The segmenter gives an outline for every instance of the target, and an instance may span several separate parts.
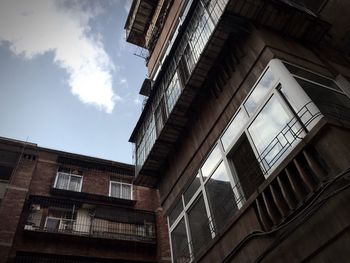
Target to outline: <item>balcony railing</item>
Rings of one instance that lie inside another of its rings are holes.
[[[156,121],[154,115],[154,109],[158,108],[162,101],[163,93],[165,100],[165,119],[169,116],[181,95],[181,91],[194,70],[215,28],[229,0],[210,0],[204,7],[202,1],[199,1],[188,24],[184,33],[175,50],[170,62],[160,80],[156,80],[157,90],[153,100],[148,102],[152,104],[146,115],[143,125],[138,135],[136,150],[136,165],[137,173],[147,158],[156,140],[158,134],[163,127],[166,121],[164,120],[160,122],[160,126],[156,130]]]
[[[147,242],[154,243],[156,238],[154,213],[115,207],[110,207],[84,203],[80,203],[50,198],[46,198],[37,196],[31,196],[29,203],[29,214],[24,229],[28,231],[39,232],[58,233],[60,234],[109,239],[142,242]]]
[[[253,179],[248,175],[253,173],[258,174],[262,174],[266,177],[282,162],[301,139],[307,135],[309,130],[313,125],[322,116],[321,112],[315,109],[315,104],[310,101],[303,106],[290,120],[270,142],[258,157],[259,165],[253,165],[242,174],[239,175],[239,180],[232,188],[232,192],[238,193],[238,197],[226,196],[221,203],[226,204],[232,204],[232,206],[225,206],[218,208],[212,207],[211,215],[201,229],[208,229],[212,238],[219,235],[223,232],[233,217],[247,199],[263,185],[259,176]],[[257,216],[261,222],[263,229],[268,230],[276,226],[287,218],[298,207],[307,199],[310,193],[314,192],[325,177],[325,172],[318,160],[306,149],[302,149],[294,158],[285,164],[285,168],[275,176],[270,184],[264,187],[264,190],[259,194],[254,202],[256,208]],[[190,262],[206,249],[208,242],[203,242],[202,246],[196,250],[191,240],[184,249],[177,256],[176,262]],[[220,209],[220,218],[215,218],[215,209]],[[253,193],[244,193],[244,188],[254,189]],[[233,213],[230,209],[234,209]]]

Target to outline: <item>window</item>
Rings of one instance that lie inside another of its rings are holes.
[[[173,224],[183,210],[183,208],[182,199],[180,199],[177,203],[175,207],[173,209],[169,216],[169,220],[170,224]]]
[[[183,218],[176,227],[171,233],[171,241],[172,247],[173,261],[176,263],[189,262],[190,256],[187,237],[186,228],[185,223]]]
[[[227,150],[232,143],[236,140],[238,136],[241,132],[243,127],[244,127],[248,120],[248,118],[246,115],[245,111],[241,110],[238,111],[238,112],[231,123],[230,123],[228,127],[224,133],[221,139],[221,141],[225,150]]]
[[[166,114],[165,109],[164,102],[163,98],[162,98],[156,110],[155,111],[155,117],[156,125],[157,135],[159,135],[164,125],[164,123],[166,119]]]
[[[220,150],[218,145],[217,145],[210,154],[209,156],[203,165],[201,170],[204,178],[205,179],[207,178],[217,165],[219,162],[221,158],[221,155]]]
[[[184,198],[185,204],[189,204],[188,203],[192,198],[196,192],[199,188],[201,184],[200,180],[200,176],[199,173],[198,173],[192,182],[189,186],[184,194]]]
[[[268,93],[268,92],[276,82],[276,78],[272,72],[272,71],[268,69],[265,73],[249,96],[245,103],[244,102],[244,106],[249,116],[250,116],[254,113],[257,108],[261,103]]]
[[[171,82],[168,87],[166,91],[167,104],[168,108],[168,112],[172,112],[171,111],[175,105],[177,100],[181,93],[181,88],[177,72],[176,71],[174,75],[172,78]]]
[[[51,232],[57,232],[55,231],[65,232],[69,232],[73,231],[73,229],[76,219],[76,212],[62,208],[57,208],[53,207],[48,209],[48,216],[46,217],[45,228],[47,230]]]
[[[193,253],[196,255],[204,247],[207,242],[211,240],[211,231],[210,222],[209,222],[204,201],[203,196],[200,196],[192,206],[188,212],[189,226],[191,234],[193,249]]]
[[[77,174],[81,174],[81,172],[77,170],[69,169],[64,169],[60,168],[58,173],[57,174],[54,186],[56,188],[65,190],[74,191],[80,192],[82,187],[82,176]]]
[[[213,220],[216,228],[221,230],[226,224],[228,221],[234,214],[237,210],[237,206],[234,193],[232,189],[229,177],[225,168],[223,161],[210,178],[205,185],[209,203],[212,213]]]
[[[109,196],[122,199],[127,199],[132,200],[132,184],[125,183],[121,182],[114,181],[110,181],[110,185]]]
[[[294,127],[290,130],[289,123],[292,117],[284,108],[277,96],[273,95],[269,100],[254,120],[248,129],[248,131],[253,141],[258,153],[263,165],[266,170],[270,169],[276,162],[276,161],[284,151],[284,147],[288,147],[295,139],[292,132]]]
[[[304,89],[307,94],[315,103],[322,113],[329,117],[332,117],[341,120],[350,121],[350,100],[344,93],[338,92],[333,89],[327,88],[311,82],[296,78],[296,79],[300,86]]]
[[[340,91],[332,80],[309,71],[292,68],[293,72],[300,74],[313,80],[305,79],[291,74],[280,60],[274,59],[269,64],[246,98],[242,103],[213,147],[206,156],[186,188],[181,193],[168,217],[169,227],[174,262],[189,262],[204,248],[210,239],[215,238],[230,221],[248,198],[252,195],[277,166],[313,127],[322,117],[318,106],[323,102],[336,104],[337,108],[333,105],[332,114],[350,118],[350,111],[339,110],[350,104],[348,98]]]

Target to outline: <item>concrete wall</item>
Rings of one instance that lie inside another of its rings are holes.
[[[279,36],[272,32],[256,29],[245,39],[239,40],[237,44],[242,54],[229,80],[217,95],[203,95],[193,112],[188,112],[192,116],[185,131],[168,160],[168,164],[162,172],[161,180],[159,185],[161,202],[164,209],[167,214],[179,196],[185,189],[188,184],[195,175],[202,162],[238,108],[269,61],[273,58],[278,58],[292,62],[311,69],[315,71],[334,78],[340,73],[348,76],[344,66],[348,61],[330,56],[330,49],[320,55],[320,49],[315,50],[289,39]],[[246,219],[244,215],[231,226],[230,230],[218,240],[201,260],[205,262],[220,262],[220,258],[233,248],[236,241],[232,240],[239,236],[243,238],[244,234],[260,228],[254,211],[251,206],[244,214],[250,214]],[[349,132],[339,128],[332,128],[332,135],[328,134],[319,145],[320,150],[327,151],[327,142],[341,147],[341,140],[345,146],[349,139]],[[252,251],[261,251],[271,243],[267,240],[254,240],[252,246],[236,258],[234,262],[248,262]],[[346,154],[350,148],[337,149],[345,156],[334,161],[334,166],[331,161],[330,166],[339,167],[338,172],[345,167],[349,167],[350,161]],[[328,146],[328,153],[327,158],[334,159]],[[328,139],[333,136],[333,140]],[[326,208],[325,213],[329,213]],[[339,69],[343,69],[341,73]]]

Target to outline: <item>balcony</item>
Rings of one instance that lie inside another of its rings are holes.
[[[333,217],[335,221],[341,220],[334,215],[335,208],[330,209],[325,204],[332,199],[344,200],[348,203],[349,191],[350,162],[345,163],[341,169],[333,170],[334,161],[330,158],[324,160],[324,156],[336,155],[340,156],[345,153],[339,144],[332,147],[322,145],[322,137],[338,136],[334,133],[326,135],[335,120],[339,121],[338,127],[347,126],[347,138],[349,138],[350,128],[348,115],[343,112],[349,112],[350,108],[341,107],[342,111],[335,112],[339,105],[327,105],[328,109],[333,109],[315,112],[310,102],[301,108],[297,115],[291,119],[270,142],[263,152],[258,161],[259,165],[251,164],[229,192],[230,184],[221,178],[212,179],[212,181],[203,179],[203,188],[206,194],[196,191],[192,183],[182,195],[186,206],[180,209],[176,204],[169,216],[170,229],[173,246],[173,260],[177,262],[198,262],[205,258],[209,253],[225,246],[230,253],[221,253],[220,258],[215,258],[221,262],[230,262],[244,250],[255,250],[254,242],[260,242],[263,249],[265,240],[267,244],[278,244],[279,238],[293,235],[293,231],[299,231],[298,240],[303,233],[303,229],[311,226],[319,231],[320,218],[312,219],[313,215],[321,210],[325,215]],[[263,253],[256,251],[252,253],[249,261],[253,262],[255,257],[261,260],[272,251],[267,249]],[[208,197],[209,209],[209,215],[203,206],[201,210],[198,202]],[[269,177],[263,181],[252,179],[251,174],[262,174]],[[319,120],[311,132],[306,130],[307,126],[315,120]],[[316,235],[315,240],[321,244],[328,241],[321,241],[323,237]],[[301,118],[306,124],[304,129],[297,123]],[[182,209],[186,210],[187,224],[184,223]],[[316,149],[329,153],[322,157]],[[238,190],[242,194],[235,197],[233,193]],[[190,198],[186,196],[189,192],[195,194]],[[302,225],[308,221],[309,226]],[[230,244],[220,242],[227,242],[232,239]],[[348,221],[344,220],[344,224],[348,225]],[[201,181],[197,175],[197,182]],[[250,188],[254,191],[245,191]],[[214,199],[212,193],[216,192]],[[347,194],[341,195],[346,190]],[[187,233],[192,234],[186,237]]]
[[[192,107],[196,97],[207,88],[219,92],[227,79],[227,72],[232,72],[239,62],[240,52],[234,48],[237,44],[235,39],[242,39],[250,32],[251,24],[262,25],[287,35],[307,41],[316,41],[322,38],[330,26],[302,8],[291,5],[283,1],[253,1],[243,0],[239,1],[213,0],[208,2],[205,6],[195,1],[188,14],[171,49],[155,82],[148,100],[137,124],[129,140],[136,144],[135,162],[136,166],[136,183],[154,187],[158,180],[158,174],[168,155],[186,126],[189,119],[187,111]]]
[[[35,232],[57,234],[68,236],[79,236],[83,238],[95,238],[107,240],[114,240],[143,243],[155,244],[156,240],[155,225],[155,213],[124,208],[99,205],[74,201],[67,199],[62,199],[37,196],[30,196],[28,203],[29,209],[25,225],[24,230],[31,233]]]
[[[131,7],[130,12],[125,25],[126,33],[126,40],[131,43],[146,48],[146,35],[149,27],[151,23],[152,17],[157,6],[159,1],[157,0],[134,0]]]

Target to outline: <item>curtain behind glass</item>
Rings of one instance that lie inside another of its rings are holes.
[[[121,192],[121,185],[118,183],[111,183],[111,196],[113,197],[120,198]]]
[[[69,180],[69,175],[67,174],[60,173],[58,176],[56,184],[56,188],[62,189],[66,189],[68,188]]]

